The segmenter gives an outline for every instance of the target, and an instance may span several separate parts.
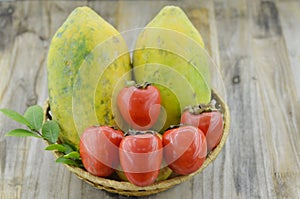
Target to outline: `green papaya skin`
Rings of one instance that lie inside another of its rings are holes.
[[[69,16],[55,34],[50,45],[47,64],[48,77],[49,99],[53,119],[58,121],[61,129],[60,137],[61,141],[73,144],[78,149],[79,145],[80,136],[86,127],[98,124],[111,126],[115,125],[114,116],[111,109],[112,105],[111,103],[112,93],[115,89],[119,89],[125,81],[131,79],[130,70],[130,58],[126,44],[119,32],[92,10],[87,7],[77,7]]]
[[[210,78],[208,59],[201,36],[180,8],[173,6],[166,6],[156,16],[141,32],[137,40],[133,56],[134,77],[138,83],[147,81],[157,86],[160,92],[166,120],[164,125],[161,130],[162,132],[171,125],[179,124],[181,113],[185,107],[189,105],[204,104],[209,103],[211,99]]]

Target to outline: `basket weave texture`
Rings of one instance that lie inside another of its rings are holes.
[[[213,91],[212,94],[212,99],[216,99],[216,105],[220,107],[220,111],[222,112],[223,116],[224,123],[223,134],[220,142],[216,148],[208,154],[205,161],[199,170],[191,174],[182,176],[174,176],[166,180],[160,181],[153,184],[149,186],[143,187],[139,187],[134,185],[129,182],[120,181],[94,176],[83,169],[65,164],[67,168],[81,179],[86,182],[99,189],[105,190],[109,192],[116,193],[121,195],[132,196],[145,196],[155,194],[169,189],[174,186],[190,179],[201,172],[216,158],[223,148],[229,133],[230,123],[230,116],[229,109],[227,105],[224,101],[217,93]],[[48,101],[47,102],[44,110],[45,118],[49,120],[49,116],[48,112],[50,109]],[[53,151],[53,153],[57,158],[61,156],[61,153]]]

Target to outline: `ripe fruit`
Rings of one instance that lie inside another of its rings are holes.
[[[171,174],[172,174],[172,170],[167,166],[164,160],[163,159],[158,176],[155,181],[160,181],[168,179]],[[127,177],[126,176],[121,167],[121,165],[119,165],[116,170],[116,172],[119,177],[122,181],[128,181]]]
[[[108,176],[113,173],[115,168],[119,165],[119,158],[118,147],[123,137],[123,133],[119,130],[115,130],[107,126],[94,126],[86,129],[82,135],[80,141],[80,155],[82,159],[83,164],[86,170],[92,174],[97,176],[104,177]]]
[[[128,180],[135,185],[140,186],[147,186],[152,184],[157,179],[162,161],[163,154],[162,149],[162,142],[160,138],[156,135],[151,133],[141,133],[143,134],[130,135],[126,136],[122,141],[119,148],[120,162],[122,168]]]
[[[157,120],[160,113],[160,105],[161,101],[160,94],[157,88],[151,85],[146,83],[146,84],[142,85],[126,87],[121,90],[118,96],[117,102],[121,114],[127,123],[133,128],[139,130],[146,130],[151,128]]]
[[[164,158],[171,169],[175,172],[182,175],[186,175],[194,172],[198,170],[202,165],[205,160],[207,152],[207,148],[206,141],[205,137],[201,130],[195,127],[191,126],[184,126],[172,129],[166,131],[163,135]]]
[[[162,104],[166,112],[166,121],[163,127],[163,131],[171,125],[179,123],[181,114],[184,108],[190,104],[207,103],[211,100],[210,77],[210,62],[207,53],[204,49],[204,44],[201,36],[183,11],[183,10],[175,6],[165,6],[147,25],[141,32],[138,37],[133,54],[133,70],[135,78],[138,83],[146,81],[153,83],[159,90],[161,94]]]
[[[196,113],[190,110],[185,110],[187,111],[184,111],[181,117],[181,122],[182,124],[191,125],[199,128],[204,134],[206,136],[207,144],[208,151],[210,151],[216,147],[219,143],[222,137],[223,131],[223,118],[221,113],[217,111],[205,112],[200,113]]]
[[[172,171],[168,166],[164,160],[162,160],[162,164],[161,164],[158,176],[156,180],[154,181],[160,181],[168,179],[169,177],[172,173]],[[119,165],[116,170],[116,172],[120,179],[124,181],[128,181],[128,180],[121,166],[122,165]],[[155,134],[161,139],[162,139],[162,135],[160,134]]]
[[[117,86],[124,87],[125,80],[120,82],[120,79],[131,79],[130,72],[131,68],[129,51],[125,41],[118,31],[91,9],[87,7],[77,7],[69,16],[53,37],[49,50],[47,66],[48,77],[49,99],[52,115],[54,120],[58,121],[61,129],[60,140],[75,145],[77,149],[79,148],[80,136],[83,131],[88,127],[97,123],[104,125],[115,125],[114,117],[111,108],[112,92]]]

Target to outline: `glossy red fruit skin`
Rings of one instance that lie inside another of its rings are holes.
[[[126,87],[121,90],[119,94],[117,99],[118,107],[122,116],[125,120],[133,129],[140,130],[145,130],[149,129],[154,125],[158,118],[160,113],[161,97],[159,91],[156,87],[150,85],[145,88],[138,88],[134,86]]]
[[[85,169],[90,173],[96,176],[106,177],[113,173],[115,168],[119,165],[119,157],[118,148],[121,141],[123,137],[123,132],[114,129],[107,126],[93,126],[87,128],[81,136],[80,143],[80,155]]]
[[[208,112],[204,112],[200,114],[193,114],[188,111],[184,111],[181,117],[181,123],[187,125],[191,125],[199,128],[205,134],[207,142],[208,151],[210,151],[214,149],[219,143],[222,137],[223,133],[223,118],[221,113],[217,111]]]
[[[206,140],[205,136],[201,130],[195,127],[191,126],[183,126],[178,128],[167,130],[163,135],[164,158],[171,169],[178,174],[185,175],[191,174],[199,169],[202,165],[206,158],[207,150]]]
[[[128,180],[135,185],[141,187],[150,185],[154,183],[158,176],[163,156],[162,145],[162,141],[157,135],[147,134],[141,135],[130,135],[125,137],[122,141],[119,148],[120,159],[120,163],[123,170]]]

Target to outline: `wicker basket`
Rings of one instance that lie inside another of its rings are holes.
[[[215,105],[219,106],[224,118],[224,128],[222,137],[220,142],[218,146],[212,151],[208,155],[205,161],[200,169],[193,173],[188,175],[182,176],[177,175],[172,175],[169,179],[157,182],[149,186],[143,187],[139,187],[132,184],[128,182],[120,181],[116,179],[110,179],[94,176],[83,169],[67,165],[65,165],[69,170],[75,174],[81,179],[86,182],[99,189],[105,190],[109,192],[115,193],[128,196],[145,196],[155,194],[169,189],[174,186],[190,179],[194,176],[199,173],[209,165],[217,156],[221,151],[229,134],[230,120],[229,108],[220,96],[215,92],[212,93],[212,98],[216,100],[217,104]],[[49,120],[49,113],[50,107],[48,102],[47,102],[44,110],[45,118]],[[58,152],[53,152],[56,157],[60,157],[62,155]]]

